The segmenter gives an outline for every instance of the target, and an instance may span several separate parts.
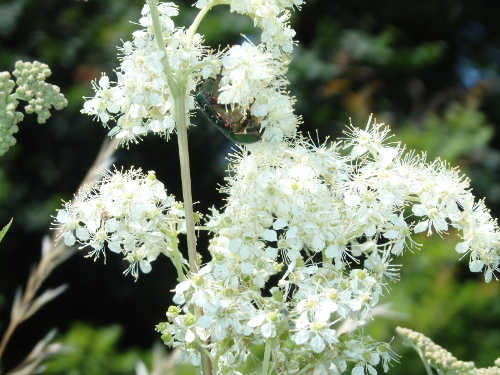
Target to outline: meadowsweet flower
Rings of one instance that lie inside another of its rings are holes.
[[[252,131],[260,133],[264,142],[277,143],[294,136],[299,119],[293,112],[294,99],[286,91],[287,80],[283,76],[286,72],[292,50],[293,31],[289,28],[287,8],[301,3],[267,1],[264,5],[256,2],[234,2],[230,4],[232,10],[250,16],[263,31],[261,45],[255,46],[248,42],[231,47],[224,52],[213,53],[202,45],[203,38],[192,30],[187,30],[175,26],[172,18],[178,14],[177,7],[171,3],[161,3],[158,8],[160,15],[159,20],[166,48],[159,48],[153,26],[153,22],[148,5],[144,7],[139,23],[143,28],[134,32],[132,41],[125,42],[121,49],[122,54],[120,66],[116,69],[117,81],[113,82],[105,75],[92,85],[96,94],[85,102],[82,112],[93,116],[107,127],[113,126],[110,121],[117,121],[107,135],[118,138],[123,143],[136,142],[150,132],[160,134],[168,138],[176,130],[175,107],[175,96],[184,95],[186,113],[196,108],[194,97],[202,82],[208,78],[217,79],[218,85],[216,93],[206,93],[209,109],[215,99],[217,104],[216,114],[238,128],[236,121],[244,122],[250,115],[252,120]],[[206,2],[197,2],[198,7],[209,6]],[[242,125],[244,132],[248,125]]]
[[[130,265],[124,273],[130,273],[137,278],[139,269],[146,274],[151,270],[151,262],[155,260],[160,253],[169,256],[176,247],[176,238],[179,226],[182,222],[182,205],[166,194],[163,184],[156,179],[154,173],[143,175],[141,171],[132,169],[125,172],[116,171],[105,174],[103,179],[94,188],[81,190],[74,201],[66,203],[65,208],[58,211],[56,220],[61,229],[60,236],[68,247],[78,243],[81,248],[90,248],[88,256],[96,259],[101,255],[105,255],[105,244],[111,252],[122,253]]]
[[[263,141],[270,143],[278,143],[289,137],[294,135],[297,127],[301,120],[293,112],[293,106],[295,102],[294,98],[289,96],[282,88],[276,88],[271,86],[263,90],[252,105],[251,109],[251,113],[257,117],[262,118],[261,123],[261,128],[263,131]]]
[[[200,342],[204,342],[205,349],[215,354],[221,349],[220,345],[225,342],[228,335],[234,340],[233,345],[225,350],[221,355],[220,362],[237,369],[250,354],[249,347],[244,344],[245,337],[250,336],[254,330],[248,323],[254,316],[256,309],[250,301],[255,300],[252,291],[245,290],[235,283],[238,282],[237,276],[230,277],[225,280],[214,279],[211,265],[207,265],[201,269],[199,273],[193,275],[187,280],[177,286],[174,301],[183,304],[181,313],[169,317],[168,325],[161,330],[162,334],[169,333],[168,337],[173,347],[178,347],[184,350],[189,348],[189,343],[196,339]],[[203,315],[198,318],[195,323],[187,324],[186,319],[189,309],[194,306],[203,308]],[[236,275],[236,269],[232,275]]]
[[[110,120],[115,120],[117,125],[110,130],[109,135],[120,139],[122,143],[135,142],[150,131],[167,137],[175,131],[176,122],[173,116],[174,102],[165,71],[163,60],[167,58],[172,76],[180,77],[193,66],[206,59],[206,49],[201,45],[202,39],[200,35],[188,36],[185,29],[175,27],[172,17],[178,14],[177,6],[172,3],[160,3],[159,9],[162,32],[167,43],[166,47],[167,55],[159,47],[155,39],[149,5],[144,6],[139,24],[144,28],[133,33],[133,40],[125,42],[121,49],[122,54],[120,67],[116,70],[117,81],[113,82],[105,75],[99,79],[99,83],[94,83],[95,97],[87,99],[81,112],[95,116],[108,128]],[[194,91],[196,84],[195,79],[189,78],[184,81],[187,92]],[[195,106],[193,98],[186,96],[186,110],[193,110]]]
[[[218,115],[230,122],[239,121],[239,117],[242,117],[242,121],[251,116],[257,121],[262,138],[265,142],[277,143],[294,135],[300,119],[292,112],[295,99],[288,94],[285,89],[288,82],[282,75],[286,68],[284,63],[267,52],[263,45],[255,46],[247,41],[242,44],[232,47],[220,56],[222,68],[216,72],[215,70],[207,71],[215,83],[214,93],[204,92],[204,103],[199,104],[203,108],[214,100],[217,107]]]
[[[122,94],[121,90],[117,87],[110,87],[110,81],[108,76],[104,75],[97,82],[93,82],[94,90],[96,91],[96,95],[94,98],[87,100],[84,104],[83,110],[87,113],[94,113],[103,124],[107,124],[110,119],[112,114],[118,113],[125,99]]]
[[[250,106],[260,94],[263,89],[270,85],[273,80],[279,75],[278,62],[273,60],[273,56],[267,53],[257,46],[245,42],[241,45],[237,45],[230,48],[222,59],[223,67],[223,74],[220,84],[218,100],[221,104],[237,105],[241,107],[243,111],[248,110]]]
[[[461,241],[455,249],[461,254],[469,254],[469,268],[474,272],[484,271],[488,282],[499,269],[500,230],[481,202],[475,202],[466,180],[442,161],[427,162],[424,156],[406,153],[399,143],[390,142],[389,128],[369,120],[364,130],[350,125],[345,138],[334,144],[313,145],[294,133],[300,119],[292,113],[295,99],[288,94],[285,75],[292,53],[294,32],[289,25],[290,9],[301,6],[302,0],[227,0],[231,11],[250,16],[262,32],[259,46],[246,42],[214,54],[202,45],[202,37],[194,32],[201,17],[187,30],[175,26],[172,18],[179,12],[171,2],[159,5],[163,47],[159,48],[153,30],[153,19],[147,5],[138,24],[144,28],[133,33],[133,42],[125,42],[116,84],[104,75],[93,85],[97,95],[86,102],[83,112],[93,115],[106,125],[113,119],[118,123],[109,133],[127,143],[153,131],[168,136],[176,129],[176,122],[195,108],[194,91],[198,105],[226,135],[243,134],[250,128],[256,139],[233,156],[227,184],[220,190],[227,195],[225,207],[208,215],[205,228],[213,233],[209,247],[211,260],[190,272],[176,263],[180,280],[166,321],[156,326],[166,344],[175,348],[196,367],[202,365],[200,351],[212,359],[216,372],[235,375],[251,354],[251,344],[265,345],[265,363],[273,362],[273,370],[280,375],[301,372],[342,373],[351,365],[353,374],[376,374],[380,364],[387,373],[389,363],[397,359],[387,343],[377,343],[361,329],[372,317],[388,282],[397,282],[399,267],[394,260],[409,248],[418,247],[411,236],[420,232],[444,234],[451,227],[461,231]],[[124,255],[130,266],[126,273],[150,272],[152,262],[161,253],[178,260],[176,236],[183,229],[183,207],[167,194],[151,172],[146,178],[136,171],[110,173],[95,189],[85,191],[57,215],[66,244],[90,248],[88,256],[96,258],[105,253],[105,246]],[[195,5],[205,11],[220,2],[213,0],[198,0]],[[182,115],[174,107],[184,100]]]
[[[487,282],[498,268],[498,227],[480,202],[476,203],[468,188],[468,181],[440,161],[429,163],[414,154],[405,155],[398,143],[388,143],[388,128],[370,121],[365,129],[351,128],[346,139],[336,144],[314,146],[300,140],[275,145],[257,144],[234,155],[228,185],[221,190],[228,195],[223,211],[213,210],[207,226],[215,233],[210,245],[212,260],[176,290],[175,301],[182,306],[182,316],[195,305],[202,309],[195,332],[199,339],[208,338],[204,347],[211,354],[225,352],[219,345],[230,337],[235,346],[219,359],[235,368],[249,355],[248,342],[269,344],[273,353],[284,352],[284,356],[272,356],[282,374],[298,369],[294,358],[310,359],[318,371],[341,372],[352,362],[355,373],[376,373],[375,366],[381,364],[385,372],[389,363],[396,359],[388,344],[375,342],[359,329],[371,319],[388,281],[397,282],[399,267],[393,261],[408,248],[416,246],[411,237],[425,221],[425,230],[443,233],[451,226],[462,230],[462,241],[456,248],[461,254],[470,252],[470,268],[474,271],[484,270]],[[174,337],[175,345],[183,347],[181,334]],[[365,268],[351,268],[350,263],[362,263]],[[405,217],[408,208],[413,208],[414,217]],[[348,156],[341,156],[342,149],[349,149]],[[237,351],[241,356],[237,361],[234,356]],[[170,323],[181,324],[182,318]],[[177,328],[183,333],[189,328]],[[271,296],[263,291],[272,290]]]
[[[260,1],[238,0],[232,0],[228,2],[230,6],[230,11],[249,16],[254,21],[254,25],[262,29],[261,40],[266,46],[266,49],[276,57],[280,58],[290,55],[293,49],[293,38],[296,32],[290,28],[289,23],[290,14],[288,8],[298,7],[304,2],[301,0],[264,0]],[[195,5],[200,9],[206,6],[211,2],[204,0],[198,0]]]

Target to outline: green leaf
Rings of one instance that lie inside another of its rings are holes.
[[[13,221],[13,217],[9,222],[0,232],[0,243],[7,232],[11,225]]]

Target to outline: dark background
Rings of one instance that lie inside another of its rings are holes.
[[[364,127],[370,113],[391,126],[398,139],[414,148],[427,150],[429,157],[444,157],[471,177],[476,196],[485,197],[494,217],[498,217],[500,200],[499,169],[500,163],[498,126],[499,122],[500,1],[422,0],[417,2],[352,0],[310,0],[291,16],[298,42],[289,74],[290,92],[297,97],[296,112],[303,117],[302,131],[320,140],[327,136],[338,137],[350,120],[357,126]],[[54,113],[45,126],[37,124],[34,116],[26,116],[16,136],[18,143],[0,159],[0,227],[14,217],[13,225],[0,246],[0,329],[6,329],[15,289],[24,284],[31,268],[39,259],[41,238],[50,232],[52,217],[63,200],[69,200],[92,163],[108,131],[89,116],[79,114],[85,96],[92,96],[90,82],[104,72],[113,77],[113,70],[117,65],[115,46],[131,38],[142,7],[142,1],[105,0],[85,2],[67,1],[14,0],[0,2],[0,71],[12,71],[16,60],[40,61],[49,65],[53,73],[48,81],[60,87],[70,103],[65,109]],[[158,338],[154,325],[163,320],[175,285],[173,269],[165,259],[155,260],[151,274],[140,276],[138,282],[121,274],[127,265],[114,254],[95,263],[78,253],[54,271],[46,284],[48,288],[68,282],[69,289],[19,328],[12,340],[3,359],[4,369],[13,367],[47,331],[56,326],[63,336],[77,321],[93,327],[103,327],[118,323],[124,330],[115,350],[122,352],[136,348],[147,351]],[[484,284],[481,275],[470,275],[465,259],[460,264],[452,246],[459,240],[453,238],[428,244],[430,249],[404,257],[403,286],[394,285],[395,308],[412,314],[410,319],[372,327],[377,340],[389,340],[394,334],[393,327],[399,324],[422,331],[464,360],[475,360],[479,366],[491,365],[500,348],[499,307],[493,302],[499,298],[498,283]],[[223,181],[226,164],[225,157],[232,145],[217,130],[206,125],[201,117],[192,120],[200,126],[190,129],[190,148],[196,209],[205,213],[211,205],[221,206],[224,198],[215,190]],[[154,170],[169,192],[181,198],[175,137],[168,142],[158,137],[148,136],[140,144],[116,151],[116,165],[141,167],[145,171]],[[253,39],[259,35],[248,18],[228,13],[228,7],[216,7],[201,24],[200,32],[205,34],[207,43],[215,47],[240,42],[242,33]],[[174,20],[178,26],[190,24],[196,13],[190,1],[181,1],[181,15]],[[393,373],[411,374],[405,365],[398,365]],[[402,362],[415,360],[416,354],[408,352]]]

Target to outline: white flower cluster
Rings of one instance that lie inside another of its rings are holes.
[[[293,49],[295,32],[289,25],[290,12],[288,8],[298,7],[305,2],[302,0],[259,0],[255,1],[243,0],[198,0],[195,5],[200,8],[219,3],[230,4],[230,11],[248,16],[253,19],[255,27],[262,29],[261,40],[266,45],[266,49],[272,53],[275,57],[280,58],[284,55],[290,55]]]
[[[93,115],[108,128],[110,120],[116,121],[116,126],[110,130],[109,135],[120,139],[121,143],[135,142],[150,131],[167,137],[175,131],[177,123],[174,115],[175,107],[175,96],[184,95],[186,113],[196,109],[194,97],[201,82],[211,76],[214,80],[222,68],[222,79],[215,93],[207,93],[221,106],[229,111],[239,108],[245,120],[247,111],[259,121],[263,141],[278,142],[294,134],[299,120],[293,113],[294,100],[286,91],[287,82],[282,75],[286,72],[292,50],[292,38],[294,34],[288,24],[288,14],[284,7],[292,7],[294,3],[269,1],[264,4],[254,4],[243,12],[240,5],[247,2],[231,2],[232,9],[252,17],[258,26],[263,28],[262,45],[256,46],[246,42],[215,54],[208,52],[209,48],[202,45],[203,40],[199,34],[175,26],[171,17],[178,15],[177,5],[170,3],[159,3],[160,22],[166,52],[159,47],[155,37],[153,22],[148,4],[144,7],[139,24],[144,28],[133,33],[133,42],[125,42],[121,50],[123,54],[120,66],[117,70],[117,83],[111,82],[108,76],[104,75],[94,84],[95,96],[85,102],[82,113]],[[218,0],[210,0],[210,6],[217,5]],[[219,109],[219,116],[224,117],[223,109]],[[172,82],[177,86],[171,87]]]
[[[276,59],[264,49],[263,45],[257,46],[245,42],[241,45],[233,46],[223,55],[222,62],[223,67],[219,90],[218,101],[221,104],[239,108],[243,111],[250,109],[250,114],[258,118],[263,136],[263,140],[268,142],[277,143],[288,137],[292,136],[295,132],[299,121],[293,112],[293,106],[296,100],[284,89],[289,82],[279,74],[286,71],[286,65]]]
[[[474,272],[485,271],[486,281],[490,281],[500,262],[500,234],[498,226],[481,203],[475,203],[467,181],[438,161],[427,163],[423,157],[404,153],[400,145],[388,143],[388,128],[369,122],[365,130],[351,127],[349,137],[338,144],[314,146],[299,142],[271,147],[265,144],[254,145],[236,157],[227,189],[227,204],[223,212],[214,212],[207,226],[215,232],[210,247],[212,258],[199,272],[177,286],[174,302],[182,306],[169,308],[168,321],[157,326],[166,344],[181,348],[196,366],[199,362],[195,344],[204,346],[221,373],[236,373],[250,353],[249,343],[264,344],[277,373],[290,374],[305,368],[331,374],[342,373],[351,362],[354,366],[353,374],[376,373],[374,366],[382,362],[385,372],[394,356],[387,343],[374,343],[358,329],[345,331],[341,324],[353,320],[359,328],[372,318],[373,310],[389,281],[397,279],[397,266],[392,264],[393,258],[414,245],[411,235],[422,230],[444,232],[450,227],[460,230],[463,241],[457,247],[457,252],[470,254],[469,268]],[[197,319],[190,314],[195,306],[204,313]]]
[[[103,75],[94,87],[96,95],[85,102],[82,113],[94,115],[107,127],[110,119],[117,120],[117,125],[110,130],[109,136],[115,136],[123,142],[135,141],[149,132],[159,133],[168,137],[175,129],[175,121],[173,116],[174,100],[166,77],[162,60],[167,58],[173,75],[181,75],[190,67],[199,63],[206,54],[201,44],[201,37],[197,34],[191,39],[187,37],[186,32],[183,28],[176,28],[171,17],[178,15],[177,6],[172,3],[163,3],[159,5],[160,18],[164,40],[168,41],[167,48],[168,57],[159,48],[154,36],[154,32],[148,4],[144,6],[140,23],[145,28],[134,32],[132,42],[125,42],[122,49],[123,55],[120,67],[117,70],[118,82],[112,86],[108,77]],[[196,83],[193,79],[185,81],[188,91],[194,90]],[[187,98],[185,107],[189,110],[193,110],[195,106],[192,98]]]
[[[158,181],[152,172],[144,176],[141,171],[132,169],[125,172],[110,172],[93,188],[80,191],[75,202],[67,202],[64,209],[59,210],[56,219],[61,229],[60,236],[64,238],[65,245],[71,246],[77,243],[83,248],[90,247],[88,256],[97,259],[101,254],[105,256],[105,244],[111,252],[122,253],[130,265],[124,273],[129,273],[138,278],[138,269],[147,274],[151,269],[151,262],[155,260],[160,253],[170,257],[177,248],[177,235],[184,225],[182,204],[175,201],[173,197],[167,195],[162,183]],[[178,256],[176,250],[174,256]]]
[[[160,252],[170,257],[176,267],[179,281],[173,303],[167,313],[168,321],[156,326],[166,344],[176,348],[196,366],[207,368],[205,354],[209,357],[213,374],[239,374],[254,344],[265,345],[262,373],[292,374],[301,373],[339,374],[352,367],[352,375],[375,374],[377,364],[387,373],[390,362],[397,358],[387,343],[375,343],[361,328],[371,319],[388,282],[398,280],[398,267],[392,260],[417,245],[412,238],[413,233],[446,233],[450,228],[460,232],[461,240],[455,249],[463,256],[469,254],[469,269],[474,272],[484,271],[488,283],[500,266],[500,230],[481,201],[475,201],[466,180],[440,160],[428,163],[422,155],[405,154],[399,144],[389,143],[388,128],[370,121],[365,129],[350,128],[345,139],[336,144],[311,145],[294,134],[299,120],[293,113],[294,100],[286,90],[286,74],[293,46],[294,31],[289,27],[289,9],[300,6],[303,0],[198,0],[199,13],[189,30],[175,27],[171,17],[177,15],[177,7],[171,3],[159,4],[159,22],[154,2],[144,8],[140,24],[145,28],[134,33],[134,42],[125,42],[116,85],[104,75],[95,86],[96,96],[85,103],[83,112],[97,116],[105,125],[114,118],[118,124],[109,132],[126,143],[152,131],[168,136],[187,119],[197,105],[228,138],[250,144],[235,156],[226,188],[227,204],[222,211],[213,210],[204,229],[214,232],[209,248],[212,259],[197,270],[193,246],[189,246],[190,266],[177,250],[177,235],[184,227],[182,206],[167,195],[152,173],[145,177],[138,171],[109,174],[95,189],[82,192],[75,203],[69,203],[58,214],[66,244],[90,246],[89,256],[100,257],[106,244],[111,251],[123,253],[131,265],[127,271],[137,277],[139,268],[146,273]],[[262,31],[260,46],[246,42],[217,53],[209,53],[196,29],[208,10],[218,4],[228,4],[232,12],[248,15]],[[161,29],[162,45],[158,46],[158,25]]]

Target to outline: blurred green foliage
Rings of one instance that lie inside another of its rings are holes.
[[[302,130],[320,138],[340,136],[350,119],[355,126],[364,126],[370,114],[394,128],[395,140],[427,152],[428,158],[443,157],[470,176],[477,197],[486,196],[495,216],[499,216],[500,192],[500,139],[497,129],[500,122],[499,58],[500,24],[497,20],[500,3],[492,0],[470,2],[463,0],[423,0],[416,2],[352,0],[310,0],[291,18],[299,40],[288,75],[291,93],[297,97],[297,111],[304,119]],[[8,307],[16,286],[23,283],[39,251],[39,240],[46,231],[61,198],[69,199],[92,162],[106,131],[79,113],[85,95],[91,95],[90,81],[104,71],[111,75],[117,63],[115,46],[131,37],[143,0],[62,1],[13,0],[0,3],[0,70],[12,70],[15,60],[37,60],[49,64],[54,74],[48,79],[61,87],[69,101],[69,106],[42,127],[27,119],[18,134],[18,144],[0,160],[0,223],[7,223],[13,215],[15,221],[0,247],[0,289],[3,302],[0,307],[3,328],[8,320]],[[54,325],[65,333],[60,340],[73,349],[48,362],[48,374],[131,374],[139,358],[150,367],[153,355],[149,349],[158,338],[152,327],[161,320],[170,301],[173,284],[166,263],[154,264],[153,272],[135,283],[123,278],[121,261],[109,258],[107,267],[83,260],[80,254],[55,273],[50,285],[70,282],[70,290],[32,319],[16,335],[4,364],[7,369],[18,361]],[[406,320],[391,319],[375,321],[366,328],[377,340],[391,340],[398,324],[421,332],[462,360],[474,360],[480,366],[489,366],[500,353],[500,313],[498,281],[486,285],[480,276],[469,274],[466,260],[459,261],[454,246],[459,239],[452,235],[419,239],[423,249],[402,258],[402,279],[386,294],[393,310],[406,313]],[[190,132],[195,200],[200,201],[199,210],[222,203],[214,188],[224,180],[225,156],[231,146],[217,131],[201,123]],[[154,170],[170,191],[180,196],[175,144],[148,138],[142,144],[117,153],[116,165],[135,165]],[[231,14],[226,6],[216,8],[200,28],[208,44],[216,47],[242,41],[241,33],[257,43],[258,35],[251,20]],[[423,369],[416,354],[401,347],[401,341],[397,336],[392,343],[403,358],[390,374],[423,374]],[[177,23],[188,25],[196,13],[191,1],[183,0]],[[117,322],[109,328],[97,329],[74,322],[81,319],[97,327]],[[175,366],[166,373],[188,374],[187,370]]]
[[[492,125],[488,120],[483,112],[472,106],[465,106],[458,102],[450,102],[443,111],[442,115],[431,113],[422,120],[421,124],[412,124],[400,129],[397,134],[398,138],[405,140],[405,143],[409,149],[425,150],[429,158],[433,159],[437,157],[443,158],[453,165],[459,165],[461,157],[466,157],[471,154],[486,147],[488,143],[492,138],[494,129]]]
[[[47,362],[47,367],[43,374],[53,375],[64,374],[71,375],[114,374],[118,375],[135,374],[134,370],[136,363],[140,360],[144,360],[144,352],[139,350],[129,349],[125,351],[118,350],[119,339],[122,336],[123,328],[117,325],[114,325],[103,328],[93,328],[82,323],[75,323],[68,331],[65,336],[56,341],[62,344],[65,348],[63,352]]]
[[[394,338],[392,346],[395,351],[402,356],[400,364],[396,364],[390,374],[413,375],[422,374],[424,370],[416,352],[403,346],[401,338],[395,334],[395,327],[400,326],[410,328],[426,335],[460,359],[466,361],[474,361],[478,367],[492,366],[495,359],[500,356],[498,349],[500,345],[500,332],[497,322],[500,311],[497,301],[500,296],[500,289],[495,282],[486,284],[481,276],[471,277],[465,259],[460,262],[454,248],[460,239],[452,233],[441,238],[439,236],[429,237],[421,235],[415,239],[423,245],[421,250],[406,254],[402,259],[401,280],[396,284],[392,285],[383,302],[391,303],[390,310],[405,314],[397,319],[381,319],[373,321],[366,329],[379,339],[388,340]]]

